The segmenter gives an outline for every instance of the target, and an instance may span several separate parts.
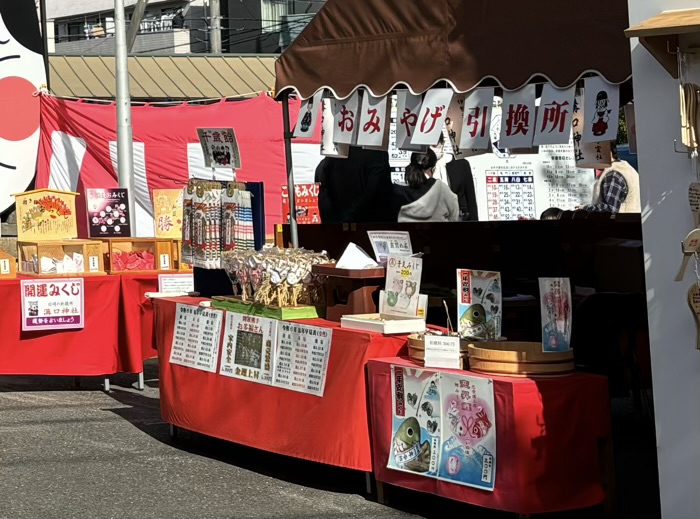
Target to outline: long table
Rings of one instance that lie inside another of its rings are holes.
[[[610,466],[608,452],[611,429],[607,378],[583,373],[545,379],[532,379],[488,376],[494,383],[497,461],[494,491],[490,492],[393,470],[387,468],[392,438],[392,408],[391,365],[415,368],[420,366],[404,358],[371,359],[368,364],[369,392],[375,476],[379,482],[433,494],[475,505],[525,515],[587,508],[602,503],[606,497],[604,483],[609,484],[607,470]],[[467,371],[469,376],[484,377]],[[465,371],[452,371],[461,374]]]
[[[336,323],[318,319],[299,321],[303,324],[331,328],[333,333],[324,394],[322,398],[176,365],[169,363],[177,303],[197,305],[200,300],[192,298],[155,299],[156,336],[160,370],[160,396],[162,417],[165,422],[185,429],[274,453],[366,472],[372,471],[365,370],[368,359],[395,356],[405,348],[406,339],[373,333],[344,330]]]

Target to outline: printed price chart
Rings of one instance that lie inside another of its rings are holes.
[[[534,175],[533,170],[519,171],[486,171],[486,190],[489,221],[510,220],[516,220],[520,218],[536,218]]]

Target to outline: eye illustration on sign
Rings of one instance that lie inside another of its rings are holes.
[[[11,195],[25,191],[33,180],[35,173],[39,140],[40,98],[36,93],[46,82],[43,48],[35,2],[31,0],[14,0],[0,2],[0,113],[13,115],[0,119],[0,212],[4,211],[15,202]]]

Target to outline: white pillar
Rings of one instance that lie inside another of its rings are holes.
[[[690,267],[682,283],[673,282],[682,260],[680,242],[694,226],[687,199],[688,185],[695,179],[688,156],[674,152],[674,139],[680,140],[679,85],[634,38],[632,44],[633,77],[643,214],[643,232],[653,379],[654,401],[662,515],[664,519],[683,519],[700,516],[700,413],[697,408],[700,391],[700,352],[695,349],[695,325],[687,303],[687,290],[696,280],[694,269]],[[700,0],[628,0],[630,25],[635,25],[666,10],[700,8]],[[700,67],[691,80],[700,84]]]

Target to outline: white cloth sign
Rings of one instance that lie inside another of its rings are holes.
[[[359,91],[355,91],[348,99],[332,101],[334,126],[333,130],[333,140],[335,143],[352,145],[356,144],[357,140],[359,121],[360,98]]]
[[[445,123],[445,128],[451,145],[453,150],[453,154],[455,158],[462,158],[463,154],[460,149],[460,145],[465,106],[465,94],[455,94],[452,99],[449,106]]]
[[[197,130],[205,161],[205,166],[208,168],[241,169],[241,159],[239,149],[234,130],[231,128],[206,128]]]
[[[413,94],[407,90],[399,90],[397,93],[396,134],[396,146],[398,150],[415,151],[420,150],[422,146],[412,145],[411,141],[416,130],[422,100],[421,96]]]
[[[536,118],[536,85],[528,85],[517,91],[504,93],[501,129],[499,144],[500,148],[530,148],[533,141]]]
[[[464,107],[464,114],[460,142],[460,149],[486,149],[489,147],[490,131],[494,92],[494,88],[479,88],[472,92],[465,98]]]
[[[584,89],[584,114],[585,122],[581,142],[586,143],[608,141],[615,141],[617,138],[620,102],[619,97],[619,86],[611,84],[599,77],[585,78]]]
[[[334,142],[334,118],[331,99],[322,99],[322,119],[321,140],[320,155],[325,156],[339,158],[347,158],[349,154],[349,144],[338,144]]]
[[[569,144],[574,105],[575,87],[567,89],[558,89],[549,84],[544,84],[537,116],[536,129],[534,139],[534,145]]]
[[[294,137],[305,138],[312,138],[318,122],[319,114],[323,95],[323,91],[322,91],[315,94],[312,98],[302,101],[302,102],[296,125],[293,133]]]
[[[388,134],[388,121],[390,113],[387,109],[387,97],[377,98],[367,93],[363,98],[359,121],[357,144],[361,146],[381,147],[384,144],[385,138]]]
[[[417,124],[411,142],[414,145],[428,145],[432,146],[437,144],[447,116],[447,111],[453,96],[453,89],[430,89],[425,95],[418,116]]]
[[[574,107],[574,112],[572,120],[572,132],[576,165],[581,168],[604,169],[611,165],[611,150],[610,141],[583,143],[583,136],[585,129],[591,124],[586,119],[582,104],[583,94],[575,96]]]

